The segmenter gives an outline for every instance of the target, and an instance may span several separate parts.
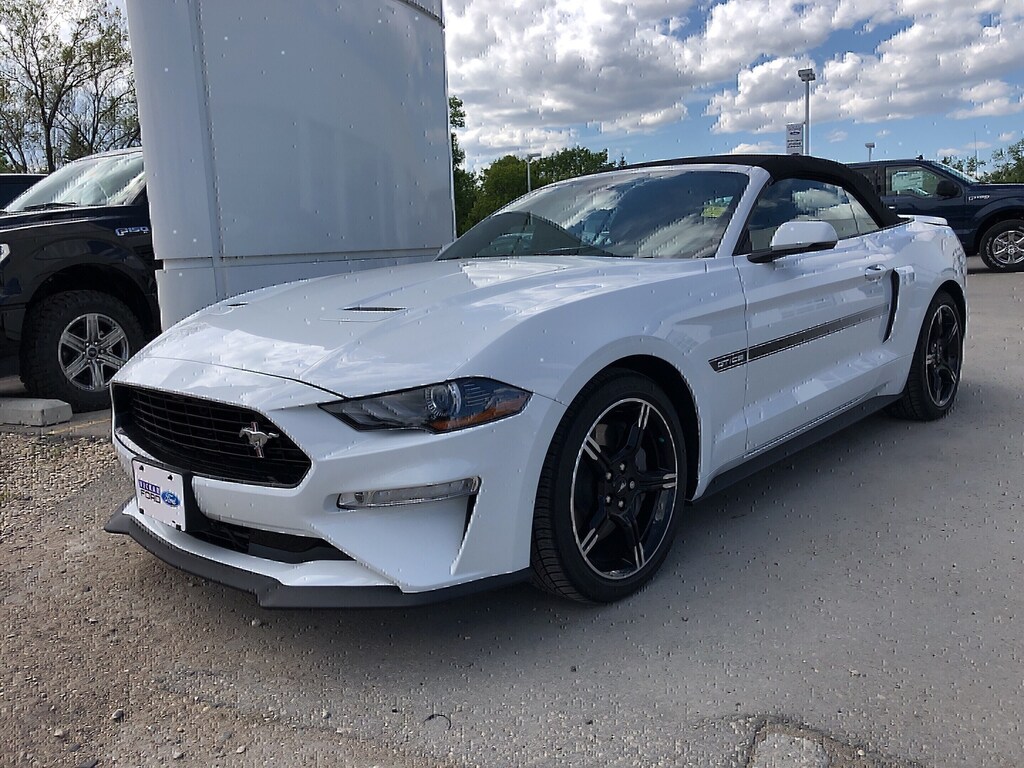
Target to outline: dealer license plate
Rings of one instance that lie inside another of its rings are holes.
[[[182,474],[138,459],[133,459],[132,463],[137,503],[140,513],[175,527],[183,532],[186,528],[186,523],[184,478]]]

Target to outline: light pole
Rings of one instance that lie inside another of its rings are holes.
[[[531,166],[532,160],[542,157],[540,153],[530,153],[526,155],[527,169],[527,192],[532,191]]]
[[[870,162],[872,158],[872,151],[876,146],[874,142],[866,142],[865,145],[868,151],[868,161]]]
[[[811,68],[798,70],[798,75],[805,85],[805,110],[804,133],[804,155],[810,154],[810,142],[809,138],[810,128],[810,83],[816,79],[815,71]]]

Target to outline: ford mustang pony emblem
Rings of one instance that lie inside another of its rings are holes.
[[[239,437],[246,437],[251,447],[255,450],[257,457],[264,458],[264,446],[271,440],[279,437],[277,433],[260,431],[257,422],[252,422],[250,426],[242,428],[239,433]]]

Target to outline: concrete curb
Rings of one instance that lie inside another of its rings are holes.
[[[26,426],[43,427],[69,422],[72,418],[72,411],[71,406],[61,400],[23,397],[17,398],[0,398],[0,423],[5,424]]]

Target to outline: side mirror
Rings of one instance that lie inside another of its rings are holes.
[[[839,238],[833,225],[824,221],[790,221],[780,226],[773,236],[767,251],[756,252],[748,256],[749,260],[756,263],[766,263],[790,254],[827,250],[835,247]]]
[[[940,179],[936,186],[936,193],[939,197],[946,198],[950,198],[958,196],[960,193],[960,188],[956,183],[947,179]]]

